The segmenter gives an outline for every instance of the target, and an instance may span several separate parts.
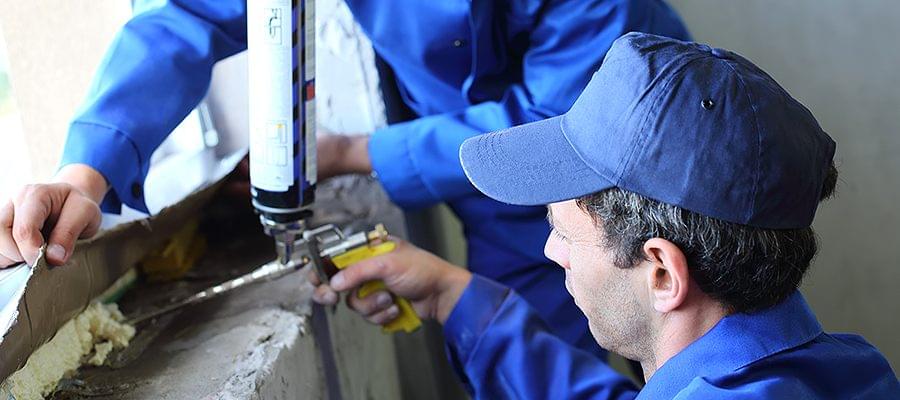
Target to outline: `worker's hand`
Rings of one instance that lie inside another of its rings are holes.
[[[383,325],[395,319],[399,314],[398,306],[394,304],[390,293],[383,291],[375,292],[362,299],[358,297],[358,289],[364,282],[381,280],[392,294],[408,299],[420,317],[435,319],[442,323],[446,320],[471,278],[471,274],[467,270],[453,265],[432,254],[396,238],[392,238],[397,244],[396,249],[389,253],[368,259],[347,267],[332,277],[329,284],[321,284],[312,270],[309,275],[310,281],[317,286],[313,298],[317,303],[329,305],[334,304],[338,301],[337,292],[350,292],[347,298],[347,304],[373,324]]]
[[[249,153],[238,164],[232,172],[227,178],[223,190],[224,194],[241,202],[249,204],[251,197],[250,166]]]
[[[320,131],[317,136],[317,158],[318,178],[322,180],[336,176],[348,174],[370,174],[372,170],[368,152],[369,135],[341,135]]]
[[[106,181],[99,173],[89,167],[81,165],[63,167],[55,179],[71,179],[72,183],[59,182],[46,184],[35,184],[25,186],[0,209],[0,269],[24,261],[33,265],[44,242],[45,235],[49,235],[46,256],[48,262],[53,265],[61,265],[66,262],[73,251],[76,239],[94,236],[100,227],[101,215],[98,203],[106,189]]]

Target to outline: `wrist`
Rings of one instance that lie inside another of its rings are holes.
[[[363,135],[347,135],[347,141],[346,148],[344,152],[343,162],[345,166],[345,172],[356,174],[371,174],[372,168],[368,150],[369,134]]]
[[[69,164],[62,167],[52,179],[52,182],[65,183],[69,184],[81,192],[86,196],[98,204],[102,201],[108,190],[109,186],[104,176],[97,170],[85,164]]]
[[[472,278],[472,274],[468,270],[453,266],[448,271],[440,285],[436,302],[435,313],[434,317],[439,323],[444,324],[452,311],[455,307],[465,289],[469,284]]]

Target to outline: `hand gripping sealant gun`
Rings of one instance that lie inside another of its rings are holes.
[[[252,201],[265,232],[275,240],[277,259],[247,274],[212,287],[133,318],[129,322],[138,323],[190,304],[194,304],[256,282],[275,279],[311,264],[323,283],[338,270],[368,258],[392,251],[396,247],[381,224],[369,230],[347,235],[333,225],[312,228],[307,225],[311,217],[317,177],[316,160],[315,87],[315,29],[314,0],[256,0],[247,3],[248,52],[249,64],[250,175]],[[396,319],[383,326],[385,332],[414,331],[422,324],[408,300],[394,296],[400,312]],[[366,282],[357,294],[362,297],[385,288],[382,282]]]
[[[315,0],[260,0],[247,3],[248,52],[249,66],[250,173],[252,201],[265,231],[275,242],[278,259],[281,269],[295,269],[311,263],[323,283],[339,269],[364,259],[393,250],[395,244],[389,241],[387,233],[381,224],[373,230],[345,236],[339,229],[330,225],[314,228],[307,226],[311,217],[317,179],[316,156],[315,81]],[[415,330],[421,323],[407,300],[395,297],[401,316],[384,327],[386,331]],[[384,287],[380,282],[371,282],[360,289],[359,295],[363,297]]]

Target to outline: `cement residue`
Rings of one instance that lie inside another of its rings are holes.
[[[271,375],[275,362],[282,351],[296,345],[299,336],[303,334],[306,324],[306,318],[292,313],[280,310],[272,310],[259,321],[261,327],[266,327],[257,332],[255,339],[257,344],[234,360],[234,367],[219,394],[246,399],[258,397],[259,388],[265,378]]]

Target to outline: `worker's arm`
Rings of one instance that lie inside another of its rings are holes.
[[[455,266],[407,243],[399,242],[397,249],[391,253],[366,260],[343,270],[333,277],[329,285],[318,285],[313,300],[325,304],[337,303],[337,291],[349,291],[347,298],[349,306],[376,324],[383,324],[397,317],[398,311],[387,292],[380,292],[359,300],[355,290],[366,281],[381,280],[392,293],[410,300],[420,316],[434,319],[443,324],[451,360],[472,395],[476,398],[494,399],[507,398],[536,399],[560,398],[633,399],[638,391],[629,380],[616,372],[604,362],[590,354],[569,345],[554,335],[525,301],[505,287]],[[310,274],[310,280],[317,284],[315,274]]]
[[[104,176],[110,188],[103,203],[104,211],[117,212],[122,202],[140,211],[147,211],[143,193],[143,183],[149,168],[150,156],[166,137],[204,97],[209,86],[212,68],[215,63],[246,48],[246,2],[241,0],[169,0],[163,6],[146,11],[133,17],[116,36],[100,66],[84,105],[70,126],[61,164],[87,164]]]
[[[369,137],[353,138],[355,143],[368,141],[368,154],[356,152],[342,158],[354,164],[325,175],[359,171],[361,162],[369,163],[393,201],[404,208],[423,207],[469,194],[475,190],[467,180],[458,160],[458,149],[464,140],[475,135],[554,116],[567,111],[599,66],[612,42],[621,35],[631,31],[653,32],[674,37],[688,37],[683,26],[671,10],[659,1],[648,1],[644,7],[631,6],[635,2],[558,0],[546,2],[530,35],[530,44],[522,61],[522,82],[508,86],[500,100],[484,102],[462,109],[389,126],[375,132]],[[329,157],[320,151],[321,157]]]
[[[163,6],[138,14],[124,26],[111,45],[97,73],[84,105],[70,126],[60,168],[52,183],[26,186],[0,210],[0,268],[23,260],[33,263],[44,240],[42,232],[52,229],[48,236],[47,259],[53,265],[63,264],[73,252],[76,239],[93,236],[100,222],[99,203],[103,201],[104,211],[117,212],[123,202],[136,209],[146,211],[143,186],[152,153],[185,116],[196,106],[206,93],[214,63],[246,48],[246,2],[241,0],[169,0]]]

